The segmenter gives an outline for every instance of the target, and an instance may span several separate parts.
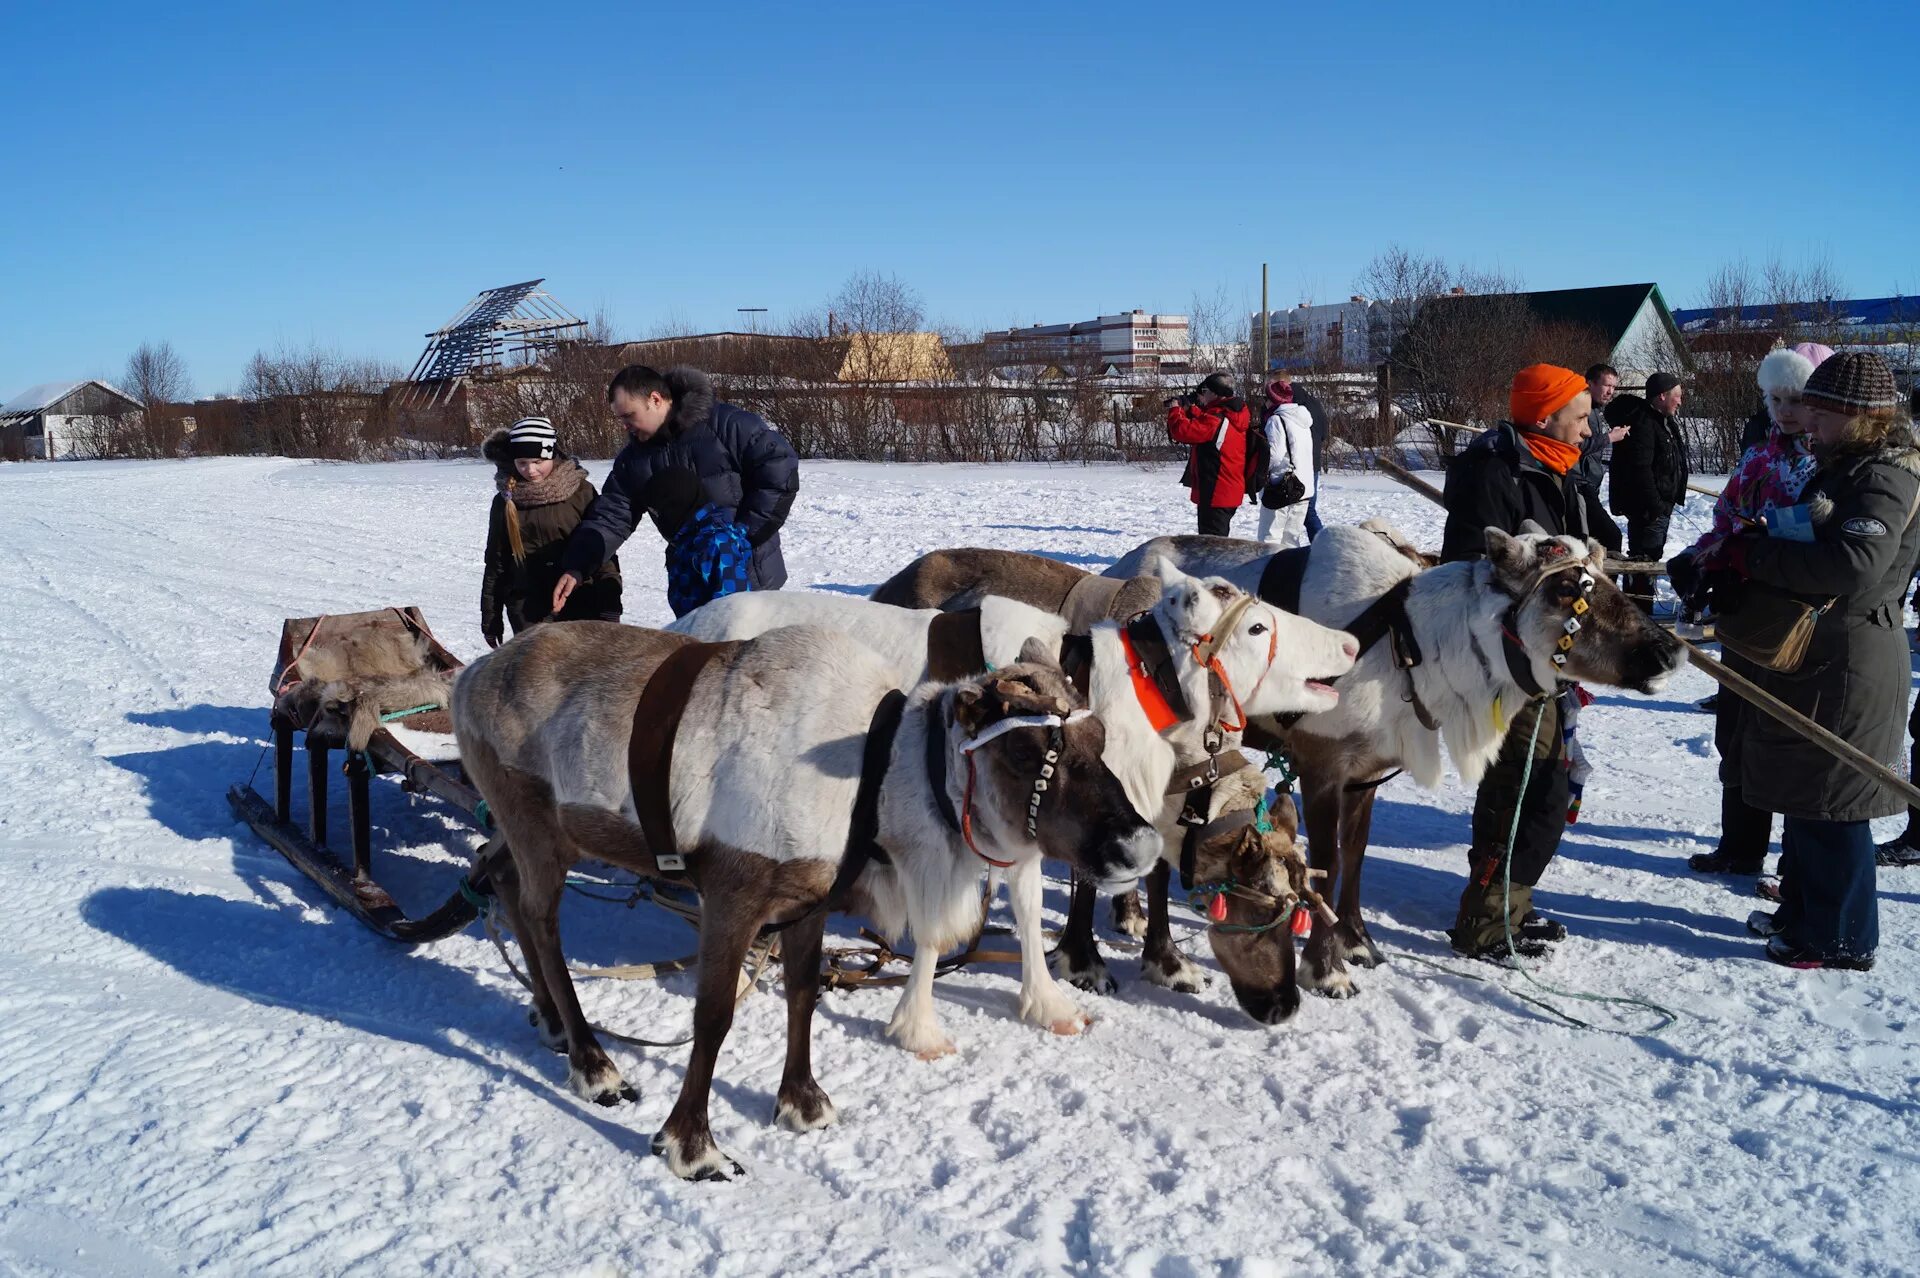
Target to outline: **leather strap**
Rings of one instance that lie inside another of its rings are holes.
[[[869,862],[891,863],[891,858],[878,841],[879,821],[878,811],[880,791],[889,767],[893,746],[903,715],[907,696],[900,690],[888,691],[874,711],[864,748],[861,774],[846,848],[839,871],[827,898],[830,908],[844,908],[846,895]]]
[[[639,820],[658,870],[675,877],[685,872],[686,862],[674,838],[670,801],[670,778],[674,744],[677,730],[699,676],[713,660],[742,646],[739,641],[712,644],[687,642],[668,655],[649,678],[636,705],[629,747],[629,779]]]
[[[1123,644],[1127,651],[1129,669],[1135,689],[1156,731],[1161,731],[1175,723],[1192,719],[1193,713],[1179,682],[1172,654],[1157,622],[1151,614],[1142,614],[1129,621],[1122,631]]]
[[[1093,642],[1091,636],[1086,634],[1070,634],[1063,639],[1060,654],[1060,661],[1063,673],[1084,699],[1090,696],[1090,680],[1093,657]]]
[[[925,771],[942,819],[954,834],[962,833],[961,819],[948,792],[947,748],[950,730],[946,707],[949,694],[943,694],[929,703],[926,715],[925,750]]]
[[[982,615],[979,608],[942,614],[933,620],[928,630],[928,670],[930,679],[936,682],[952,682],[986,673],[989,667],[984,652],[981,629]]]
[[[1263,571],[1256,592],[1260,600],[1298,615],[1304,578],[1311,547],[1297,547],[1277,552],[1272,555]]]

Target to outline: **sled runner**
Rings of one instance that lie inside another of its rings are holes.
[[[275,700],[269,715],[273,741],[274,783],[271,803],[248,783],[232,786],[228,796],[235,815],[363,923],[388,938],[410,944],[439,939],[466,927],[479,913],[477,886],[493,860],[485,856],[457,891],[424,918],[411,919],[373,875],[369,782],[376,774],[397,776],[404,791],[435,796],[483,831],[491,827],[480,794],[466,782],[454,748],[446,691],[462,663],[436,640],[417,607],[396,608],[286,620],[269,686]],[[329,847],[327,800],[333,751],[343,751],[348,800],[348,860]],[[291,816],[296,733],[304,738],[309,801],[307,827],[300,829]]]

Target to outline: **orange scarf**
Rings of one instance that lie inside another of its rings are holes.
[[[1564,476],[1581,459],[1581,451],[1578,447],[1543,434],[1521,429],[1518,434],[1534,457],[1556,475]]]

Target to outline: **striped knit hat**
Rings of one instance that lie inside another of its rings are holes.
[[[1823,361],[1811,374],[1802,392],[1802,401],[1814,407],[1873,416],[1889,415],[1897,409],[1899,402],[1891,367],[1883,357],[1875,353],[1843,352]]]
[[[550,420],[537,416],[520,419],[508,429],[508,455],[515,459],[532,459],[553,460],[557,452],[557,434]]]

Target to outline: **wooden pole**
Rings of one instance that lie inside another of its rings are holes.
[[[1444,505],[1444,495],[1430,484],[1386,457],[1376,456],[1375,461],[1383,473],[1438,504]],[[1667,571],[1665,564],[1657,561],[1633,561],[1609,558],[1605,570],[1612,575],[1627,573],[1665,576]]]
[[[1823,749],[1863,775],[1893,791],[1912,807],[1920,808],[1920,789],[1879,761],[1777,699],[1688,640],[1675,636],[1686,650],[1689,663],[1768,716]],[[1418,493],[1444,506],[1441,492],[1388,459],[1376,457],[1381,470]],[[1651,566],[1624,564],[1624,571],[1642,571]]]

